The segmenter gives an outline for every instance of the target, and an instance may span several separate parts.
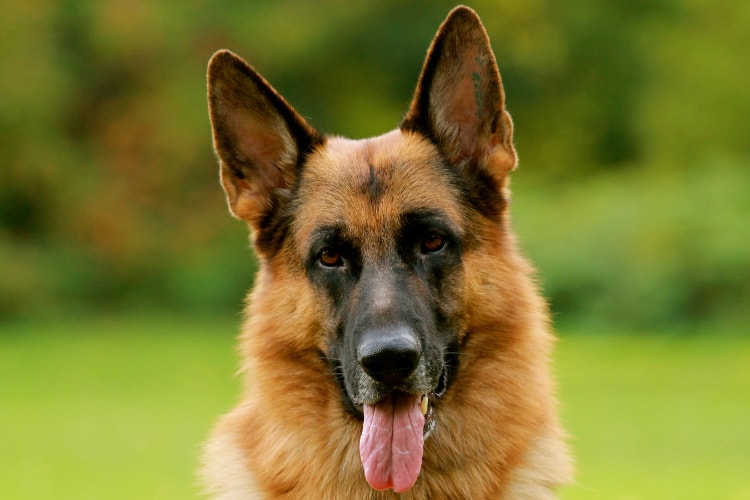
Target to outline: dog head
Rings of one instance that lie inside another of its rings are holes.
[[[216,53],[209,64],[209,99],[215,146],[221,165],[221,178],[232,214],[249,222],[262,267],[282,266],[304,277],[305,289],[284,292],[307,297],[314,304],[316,340],[338,382],[344,406],[349,413],[364,420],[360,450],[367,480],[377,489],[408,490],[420,472],[423,440],[439,418],[439,399],[449,388],[466,328],[465,260],[477,246],[490,244],[505,224],[507,175],[516,165],[511,119],[505,109],[501,80],[486,33],[474,11],[461,6],[450,13],[431,44],[411,106],[398,129],[378,137],[357,141],[325,136],[313,129],[253,68],[228,50]]]

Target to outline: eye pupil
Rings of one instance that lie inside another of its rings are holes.
[[[342,258],[340,254],[334,250],[326,249],[321,252],[319,259],[320,263],[324,266],[329,267],[334,267],[339,266],[343,264]]]
[[[422,242],[422,251],[426,253],[432,253],[437,252],[443,249],[445,245],[446,241],[444,237],[438,234],[433,233],[428,235]]]

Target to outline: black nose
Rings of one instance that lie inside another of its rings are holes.
[[[379,381],[389,385],[394,385],[404,380],[415,371],[421,356],[421,346],[418,338],[410,328],[403,326],[396,327],[368,330],[362,334],[358,347],[357,352],[359,362],[367,374]]]

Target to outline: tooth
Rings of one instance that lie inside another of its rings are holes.
[[[421,401],[420,400],[421,407],[421,411],[423,415],[426,415],[429,405],[429,400],[427,395],[423,395]]]

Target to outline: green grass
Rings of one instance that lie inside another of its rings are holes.
[[[0,497],[10,499],[185,499],[199,496],[194,472],[198,465],[199,447],[215,418],[230,407],[239,389],[233,375],[236,363],[232,341],[238,327],[230,320],[222,322],[117,317],[109,320],[0,327]]]
[[[117,316],[109,319],[0,325],[0,497],[12,499],[181,499],[198,497],[195,475],[199,447],[215,418],[233,404],[239,386],[232,376],[236,363],[233,347],[237,321]],[[646,336],[565,334],[558,346],[557,366],[563,415],[578,462],[578,482],[563,491],[563,499],[750,499],[750,338],[737,336]]]
[[[564,499],[750,499],[750,337],[711,335],[692,336],[646,335],[629,336],[605,335],[566,335],[558,346],[557,356],[563,417],[571,435],[571,443],[578,460],[577,484],[566,489]]]

